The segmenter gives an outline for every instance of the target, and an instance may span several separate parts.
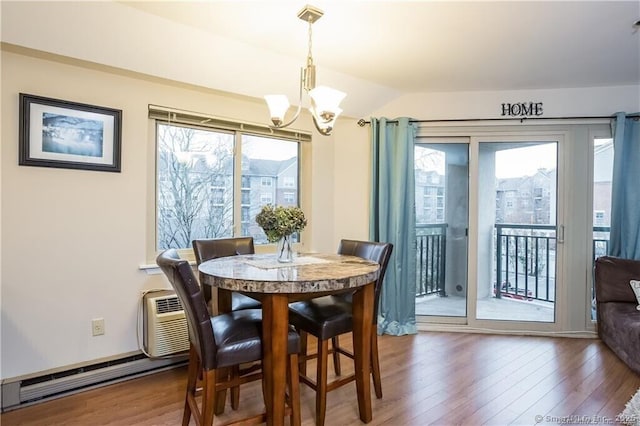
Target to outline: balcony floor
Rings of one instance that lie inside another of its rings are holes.
[[[506,298],[498,299],[491,297],[477,300],[477,319],[546,322],[554,322],[554,311],[553,304],[549,302],[535,301],[528,301]],[[421,316],[443,316],[464,317],[466,312],[466,298],[458,296],[441,297],[436,295],[416,297],[416,315]]]

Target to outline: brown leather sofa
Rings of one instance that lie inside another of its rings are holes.
[[[636,309],[638,302],[630,285],[630,280],[640,280],[640,260],[633,260],[604,256],[597,259],[595,263],[595,283],[597,310],[598,334],[602,341],[624,362],[635,372],[640,374],[640,311]]]

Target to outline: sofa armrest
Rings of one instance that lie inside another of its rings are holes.
[[[596,300],[598,303],[611,302],[625,302],[638,303],[635,295],[629,284],[631,279],[640,280],[640,260],[635,260],[625,259],[608,256],[604,256],[596,259],[595,266],[595,278],[594,282],[596,293]]]

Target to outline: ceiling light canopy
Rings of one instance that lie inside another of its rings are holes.
[[[323,15],[323,11],[307,4],[298,14],[298,18],[308,23],[308,53],[306,66],[301,70],[298,108],[293,118],[285,124],[285,115],[290,105],[286,95],[268,95],[264,96],[269,109],[273,127],[280,128],[290,126],[298,117],[301,110],[303,90],[308,93],[311,100],[311,106],[309,110],[312,114],[314,125],[322,135],[329,135],[333,129],[336,120],[342,111],[339,106],[346,94],[340,91],[324,86],[316,86],[316,74],[311,51],[312,43],[312,25]]]

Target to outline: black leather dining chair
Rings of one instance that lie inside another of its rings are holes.
[[[156,260],[176,292],[184,308],[187,321],[190,344],[190,350],[187,386],[182,425],[187,426],[193,414],[197,425],[211,426],[222,401],[217,400],[217,395],[220,391],[252,381],[261,379],[261,373],[251,373],[240,377],[229,376],[219,370],[243,364],[262,360],[262,324],[261,309],[248,309],[212,316],[208,312],[203,293],[187,260],[180,259],[175,249],[170,249],[161,253]],[[300,425],[298,371],[299,335],[291,328],[288,335],[288,410],[291,424]],[[254,424],[266,421],[266,413],[261,413],[233,423]],[[201,400],[199,405],[197,399],[199,378],[201,382]]]
[[[316,391],[316,425],[321,426],[325,420],[327,393],[356,379],[354,375],[336,380],[327,384],[327,374],[328,354],[332,353],[336,375],[340,376],[340,354],[353,359],[353,353],[339,346],[338,336],[353,331],[352,293],[325,296],[305,301],[296,302],[289,305],[289,321],[300,334],[302,348],[300,358],[300,380]],[[377,339],[377,313],[383,280],[393,248],[393,244],[387,243],[342,239],[338,249],[339,254],[356,256],[380,263],[380,273],[375,285],[375,296],[372,334],[371,339],[371,368],[376,396],[382,398]],[[316,380],[314,381],[306,375],[306,360],[317,358]],[[314,336],[318,339],[317,352],[309,355],[307,348],[307,333]],[[328,344],[331,339],[333,348],[329,351]]]
[[[253,237],[236,237],[234,238],[206,239],[197,239],[192,241],[192,245],[198,266],[205,261],[217,258],[231,256],[249,254],[255,254]],[[242,294],[233,292],[231,296],[232,298],[232,310],[260,308],[260,302]],[[212,290],[211,286],[205,285],[203,287],[205,299],[209,306],[212,298]],[[212,305],[212,312],[217,312],[217,300]],[[200,282],[203,282],[201,278]]]
[[[253,237],[236,237],[234,238],[202,239],[197,239],[192,241],[192,245],[197,265],[205,261],[218,258],[238,255],[251,254],[255,254]],[[261,309],[260,302],[242,294],[235,292],[230,292],[232,311],[247,309]],[[208,285],[202,285],[203,281],[201,274],[200,281],[202,287],[206,303],[212,313],[218,313],[218,297],[212,302],[213,288]],[[259,369],[259,365],[248,366],[241,370],[240,365],[232,367],[231,372],[231,376],[240,376]],[[231,390],[231,404],[233,409],[237,409],[239,405],[239,386],[234,386]]]

